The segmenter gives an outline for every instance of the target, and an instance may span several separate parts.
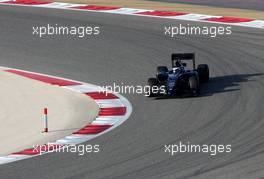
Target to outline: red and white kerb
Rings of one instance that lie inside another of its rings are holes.
[[[0,0],[0,4],[7,5],[26,6],[37,7],[50,8],[63,9],[83,11],[93,11],[107,13],[119,14],[139,16],[143,16],[163,18],[175,19],[191,21],[196,21],[212,23],[216,23],[233,25],[264,29],[264,20],[259,20],[248,18],[230,17],[222,16],[208,15],[191,13],[181,12],[168,11],[150,10],[143,9],[127,8],[112,6],[100,6],[96,5],[78,4],[67,3],[57,2],[49,2],[38,0]]]

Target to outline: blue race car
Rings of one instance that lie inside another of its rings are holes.
[[[158,66],[157,69],[156,78],[148,78],[148,84],[151,90],[150,89],[149,97],[155,97],[161,95],[166,95],[171,96],[185,94],[189,94],[193,96],[199,95],[200,89],[200,84],[205,83],[209,81],[209,68],[207,64],[200,64],[196,69],[195,64],[195,53],[178,53],[171,55],[172,65],[172,70],[168,70],[167,66]],[[192,68],[187,70],[187,63],[183,63],[184,60],[192,60]],[[159,90],[152,90],[157,89]]]

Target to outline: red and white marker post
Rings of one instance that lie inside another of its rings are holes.
[[[43,132],[48,132],[48,109],[46,108],[44,108],[44,128]]]

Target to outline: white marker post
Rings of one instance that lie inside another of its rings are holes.
[[[48,109],[46,108],[44,108],[44,128],[43,132],[48,132]]]

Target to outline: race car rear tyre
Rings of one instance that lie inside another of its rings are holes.
[[[165,73],[169,72],[168,71],[168,70],[167,66],[158,66],[157,68],[157,72],[160,73],[160,72]]]
[[[162,83],[166,82],[166,81],[168,78],[168,68],[165,66],[158,66],[157,69],[157,80]]]
[[[198,65],[197,71],[199,75],[199,82],[201,83],[205,83],[209,81],[209,68],[207,64],[202,64]]]
[[[199,90],[199,85],[198,78],[195,76],[191,76],[189,79],[189,85],[191,93],[193,96],[197,96],[199,94],[200,88]]]
[[[149,78],[148,80],[148,84],[150,87],[150,91],[149,92],[148,97],[153,97],[157,96],[157,93],[153,93],[153,91],[151,89],[153,89],[154,86],[158,86],[159,84],[158,80],[155,78]]]

